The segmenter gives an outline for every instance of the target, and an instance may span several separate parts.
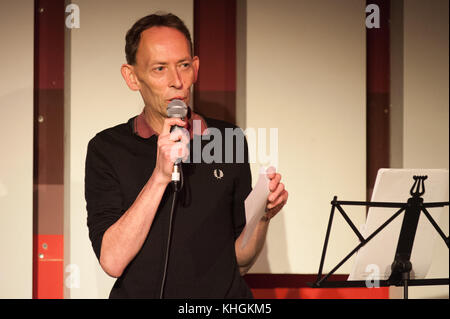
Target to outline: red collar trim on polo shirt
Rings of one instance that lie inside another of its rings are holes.
[[[192,112],[189,107],[188,116],[188,121],[185,127],[189,132],[192,140],[194,134],[197,135],[203,135],[207,134],[207,125],[205,121],[201,115]],[[158,135],[156,131],[148,124],[145,118],[145,107],[141,114],[134,119],[134,133],[143,138],[149,138],[154,135]],[[199,120],[201,125],[200,131],[198,131],[198,126],[196,126],[197,130],[195,132],[193,122],[195,120]]]

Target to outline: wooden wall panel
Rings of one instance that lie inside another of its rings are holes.
[[[203,0],[194,0],[194,53],[200,57],[200,67],[198,81],[194,89],[195,111],[207,116],[227,121],[232,123],[236,123],[236,0],[220,0],[215,1]]]
[[[64,39],[65,17],[65,0],[35,0],[34,87],[34,142],[33,229],[33,298],[63,298],[63,239],[64,163]]]
[[[376,28],[366,29],[367,57],[367,146],[367,199],[370,200],[378,170],[379,168],[390,168],[390,20],[390,0],[378,0],[374,1],[367,1],[367,4],[377,4],[380,9],[380,28]]]

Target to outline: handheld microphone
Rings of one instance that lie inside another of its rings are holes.
[[[186,105],[183,101],[178,99],[174,99],[168,104],[167,109],[167,113],[169,118],[179,118],[183,120],[187,115],[188,110]],[[179,159],[177,159],[174,164],[174,166],[172,174],[172,182],[176,183],[180,182],[181,168],[181,164]],[[172,126],[172,127],[170,131],[172,132],[174,130],[178,128],[183,128],[176,125]]]
[[[169,217],[169,224],[168,237],[165,256],[165,263],[162,276],[162,280],[160,290],[160,299],[164,299],[164,292],[167,275],[169,256],[170,247],[172,235],[172,227],[178,192],[182,189],[183,185],[183,181],[182,170],[181,166],[180,159],[177,159],[174,164],[172,175],[172,185],[174,190],[171,209]],[[167,113],[169,118],[179,118],[183,120],[187,115],[188,109],[186,105],[182,100],[174,99],[168,104],[167,109]],[[183,128],[179,126],[175,125],[171,127],[170,132],[178,128]]]

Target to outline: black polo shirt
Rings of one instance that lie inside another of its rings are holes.
[[[235,241],[245,226],[244,200],[251,191],[251,178],[246,141],[244,163],[236,163],[236,155],[231,163],[226,163],[225,153],[226,141],[226,128],[236,129],[235,125],[205,117],[208,128],[217,128],[221,133],[221,141],[217,134],[203,136],[200,144],[202,152],[205,148],[213,154],[218,150],[211,147],[211,141],[220,142],[222,149],[222,160],[211,163],[205,163],[202,157],[200,163],[193,163],[194,142],[190,144],[191,163],[183,163],[184,186],[180,193],[174,216],[172,238],[164,298],[252,298],[252,293],[240,275],[235,253]],[[135,116],[126,123],[104,130],[91,139],[88,145],[85,172],[85,196],[87,204],[89,236],[95,253],[99,259],[103,233],[122,216],[133,203],[152,174],[156,162],[157,146],[157,134],[144,138],[135,133]],[[141,249],[116,281],[110,294],[110,298],[159,298],[169,226],[169,217],[173,194],[172,188],[168,185],[164,194],[147,237]],[[236,148],[238,138],[234,138],[233,148]]]

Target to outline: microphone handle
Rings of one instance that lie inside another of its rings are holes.
[[[181,160],[180,162],[178,158],[174,164],[172,175],[172,181],[173,183],[180,182],[181,176],[181,168],[180,170]],[[182,129],[183,127],[177,125],[173,125],[175,126],[172,126],[170,132],[172,132],[177,129]]]

